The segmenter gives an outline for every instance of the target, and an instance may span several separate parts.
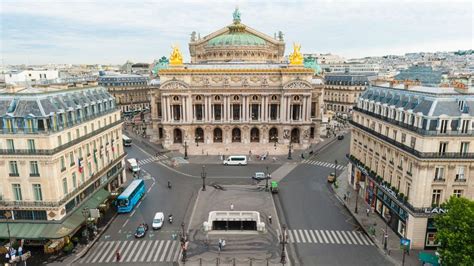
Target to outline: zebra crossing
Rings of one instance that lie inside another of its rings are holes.
[[[323,167],[334,168],[335,166],[335,164],[327,162],[317,161],[306,159],[301,162],[307,164],[315,165]],[[336,169],[338,170],[342,170],[346,167],[343,165],[337,165]]]
[[[312,243],[319,244],[334,244],[371,246],[374,245],[373,241],[365,234],[361,232],[357,231],[326,230],[317,230],[295,229],[287,230],[287,232],[289,243],[308,244]]]
[[[160,156],[155,156],[144,159],[138,160],[138,165],[140,166],[145,165],[152,162],[157,161],[165,160],[169,158],[168,157],[167,155],[158,155]]]
[[[177,240],[125,240],[123,241],[100,241],[94,247],[80,262],[80,264],[109,263],[117,263],[124,262],[122,263],[139,262],[143,263],[150,262],[148,263],[167,262],[175,262],[179,260],[180,246]],[[117,262],[116,256],[117,250],[121,257],[119,262]]]

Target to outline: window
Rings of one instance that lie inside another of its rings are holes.
[[[11,161],[9,162],[10,172],[10,176],[19,176],[18,168],[17,163],[16,161]]]
[[[88,173],[89,177],[92,176],[92,167],[90,162],[88,162]]]
[[[39,170],[37,161],[30,161],[30,176],[39,176]]]
[[[398,134],[397,130],[393,130],[393,139],[396,140],[397,140],[397,132]]]
[[[7,146],[8,152],[9,152],[13,153],[15,150],[14,143],[13,139],[7,139]]]
[[[459,198],[463,196],[463,190],[460,189],[456,189],[453,191],[453,195]]]
[[[403,133],[401,135],[401,142],[404,143],[405,143],[406,139],[406,135],[407,134]]]
[[[386,126],[385,130],[385,134],[388,138],[389,134],[389,128],[390,127]]]
[[[293,104],[291,109],[292,113],[292,120],[299,120],[301,119],[300,110],[301,105],[299,104]],[[297,97],[296,95],[295,97]]]
[[[411,190],[411,183],[407,182],[406,185],[406,189],[405,193],[406,191],[405,195],[407,199],[409,199]]]
[[[445,155],[445,154],[447,150],[448,142],[440,142],[439,147],[439,155]]]
[[[62,172],[66,169],[65,165],[65,161],[63,155],[60,159],[61,172]]]
[[[90,146],[91,145],[87,144],[86,145],[87,156],[91,155],[90,154]]]
[[[407,173],[410,175],[412,175],[413,171],[413,162],[409,161],[408,164]]]
[[[76,138],[79,138],[80,136],[80,130],[78,129],[76,129]]]
[[[73,152],[71,152],[69,153],[70,161],[70,166],[73,166],[75,164],[74,159],[74,157]]]
[[[195,107],[195,119],[201,121],[199,120],[203,120],[203,105],[201,104],[196,104]]]
[[[13,194],[15,201],[20,201],[24,200],[22,198],[21,185],[19,184],[12,184],[12,188]]]
[[[58,146],[61,146],[62,144],[62,140],[61,136],[59,136],[57,137],[58,141]]]
[[[63,178],[63,192],[65,196],[68,192],[67,178]]]
[[[32,185],[33,189],[34,199],[36,201],[41,201],[43,200],[41,186],[40,184],[34,184]]]
[[[251,104],[251,120],[258,120],[260,115],[259,113],[259,109],[260,105],[258,104]]]
[[[461,142],[460,150],[460,154],[463,155],[467,155],[467,154],[469,150],[469,142]]]
[[[437,246],[438,244],[436,240],[436,233],[434,232],[428,232],[426,236],[426,246]]]
[[[72,187],[75,189],[77,186],[77,182],[76,173],[73,173],[72,176]]]
[[[214,120],[220,121],[222,118],[222,105],[220,104],[214,104]]]
[[[68,142],[71,142],[72,141],[72,137],[71,132],[68,132],[67,134]]]
[[[273,120],[277,120],[278,118],[278,104],[271,104],[270,107],[270,119]]]
[[[233,104],[232,107],[232,116],[233,120],[240,120],[240,104]],[[237,97],[239,96],[234,96]]]
[[[412,136],[411,139],[410,147],[413,148],[415,148],[416,142],[416,138]]]
[[[448,120],[441,120],[440,133],[446,133],[447,131]]]
[[[28,148],[29,152],[35,152],[36,148],[35,150],[35,143],[33,139],[29,139],[27,140]]]
[[[468,120],[463,120],[461,124],[461,133],[466,133],[468,132],[468,128],[469,122]]]
[[[444,167],[436,167],[435,170],[435,175],[434,179],[437,180],[444,180]]]
[[[457,173],[455,179],[457,181],[465,181],[465,166],[459,166],[457,170]]]
[[[441,200],[441,196],[442,190],[438,189],[434,189],[432,195],[432,206],[439,206]]]
[[[312,102],[311,105],[311,117],[316,117],[316,102]]]
[[[176,122],[177,121],[181,120],[181,106],[179,105],[172,105],[172,108],[173,118]]]

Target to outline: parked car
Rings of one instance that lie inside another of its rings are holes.
[[[337,139],[339,140],[343,140],[344,139],[344,135],[340,134],[341,135],[338,135]]]
[[[279,188],[278,187],[278,182],[276,181],[272,181],[271,184],[271,188],[270,188],[272,193],[278,193]]]
[[[148,229],[148,226],[145,224],[140,224],[137,228],[135,234],[134,233],[135,238],[143,238],[145,236]]]
[[[330,173],[327,178],[327,182],[332,183],[335,181],[336,177],[335,178],[335,173]]]
[[[264,172],[257,172],[251,177],[254,179],[259,180],[263,180],[267,178],[267,177]]]

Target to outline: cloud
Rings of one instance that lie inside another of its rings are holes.
[[[0,10],[2,56],[6,64],[31,63],[123,63],[127,60],[149,62],[169,53],[171,44],[178,42],[187,55],[187,45],[191,31],[198,31],[204,36],[231,23],[233,10],[237,4],[242,12],[242,22],[271,36],[280,29],[284,32],[287,46],[296,41],[302,43],[303,52],[330,52],[350,57],[357,57],[378,54],[398,54],[415,50],[419,51],[452,50],[472,48],[472,4],[468,1],[368,1],[150,1],[62,0],[3,0]]]

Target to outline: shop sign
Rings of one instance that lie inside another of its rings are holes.
[[[432,214],[437,214],[446,213],[446,210],[443,209],[439,207],[434,207],[436,208],[428,209],[430,208],[425,208],[425,213]]]
[[[400,248],[403,249],[408,250],[410,246],[410,241],[411,243],[410,239],[405,238],[401,238],[400,241]]]
[[[383,188],[394,197],[395,197],[396,199],[397,195],[394,191],[390,190],[392,189],[384,185],[382,185]]]

